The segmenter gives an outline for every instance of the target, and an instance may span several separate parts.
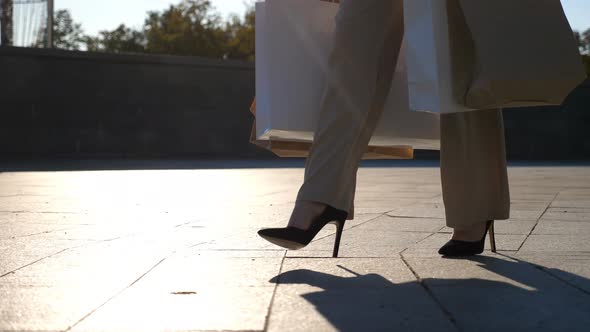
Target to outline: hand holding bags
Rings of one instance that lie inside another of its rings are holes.
[[[565,98],[585,77],[578,50],[570,27],[559,0],[405,0],[407,50],[410,91],[410,107],[414,110],[428,111],[438,113],[449,113],[492,108],[561,104]]]
[[[257,96],[256,119],[256,141],[311,143],[318,120],[322,96],[325,86],[328,57],[330,52],[335,18],[338,9],[338,5],[315,0],[268,0],[256,5],[257,14],[256,41],[257,55],[256,74]],[[439,149],[439,120],[436,115],[411,112],[408,107],[405,65],[403,54],[400,58],[388,101],[379,125],[370,143],[371,147],[404,149],[405,153],[396,157],[410,158],[412,148]]]

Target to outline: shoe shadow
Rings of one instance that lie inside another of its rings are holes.
[[[333,329],[340,331],[507,331],[587,331],[590,324],[590,279],[561,270],[544,268],[510,257],[506,259],[484,256],[480,256],[469,259],[482,269],[486,279],[478,278],[432,278],[396,284],[378,274],[359,274],[349,270],[341,260],[340,267],[351,272],[351,278],[303,269],[285,272],[270,280],[278,285],[276,297],[286,296],[278,303],[290,303],[291,308],[276,308],[290,310],[288,316],[280,315],[276,322],[271,316],[271,322],[278,330],[299,325],[306,330],[316,330],[327,321]],[[314,307],[309,307],[296,301],[299,296]],[[303,316],[296,315],[293,308],[301,309]],[[295,321],[284,317],[298,317]]]

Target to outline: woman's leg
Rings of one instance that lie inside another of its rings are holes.
[[[447,226],[455,229],[455,238],[468,241],[478,240],[484,232],[486,220],[508,219],[510,212],[510,199],[507,172],[503,119],[501,110],[487,110],[441,115],[441,171],[443,198],[445,206]]]
[[[316,210],[323,206],[328,205],[341,210],[351,212],[353,206],[357,169],[382,112],[390,87],[403,37],[403,0],[342,0],[340,10],[336,20],[336,29],[333,47],[329,61],[327,86],[320,109],[319,123],[315,134],[314,143],[307,161],[304,182],[297,197],[298,205],[306,205],[306,202],[315,202]],[[302,228],[307,228],[295,219],[310,219],[303,217],[299,218],[296,210],[290,224]],[[307,203],[307,207],[315,205]]]

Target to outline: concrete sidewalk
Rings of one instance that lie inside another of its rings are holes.
[[[470,259],[442,259],[435,251],[450,238],[450,230],[445,227],[438,169],[434,163],[427,167],[374,167],[360,169],[356,219],[346,225],[339,259],[330,259],[334,229],[328,229],[303,251],[285,251],[266,243],[255,234],[259,228],[286,224],[303,174],[302,168],[270,168],[33,172],[0,172],[0,331],[333,331],[588,331],[590,316],[590,167],[572,165],[511,167],[512,220],[496,225],[499,254],[490,253]]]

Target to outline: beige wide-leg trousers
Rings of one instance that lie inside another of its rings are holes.
[[[382,112],[390,87],[404,33],[403,0],[342,0],[336,20],[336,30],[329,62],[327,86],[321,106],[319,123],[315,133],[314,143],[307,161],[304,181],[296,200],[321,202],[345,211],[353,212],[357,172],[362,155],[366,149]],[[441,171],[447,226],[455,228],[469,228],[472,224],[489,220],[508,219],[510,206],[505,151],[504,132],[502,114],[499,109],[445,115],[441,116]]]

